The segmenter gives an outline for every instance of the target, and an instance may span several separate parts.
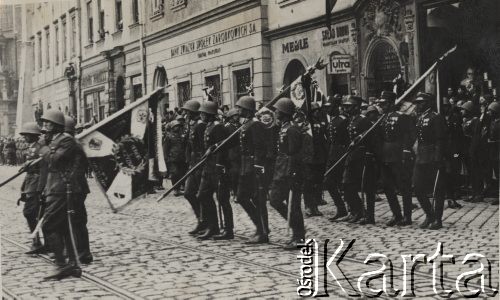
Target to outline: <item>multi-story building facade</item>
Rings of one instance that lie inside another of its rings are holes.
[[[30,22],[28,31],[31,48],[31,59],[32,63],[26,66],[32,74],[31,83],[31,99],[36,119],[42,115],[44,110],[51,109],[58,109],[69,115],[76,117],[78,113],[78,103],[79,97],[78,82],[80,51],[79,26],[79,2],[75,1],[55,1],[32,4],[26,7],[26,15]]]
[[[143,2],[136,0],[79,0],[81,11],[81,38],[82,48],[81,71],[81,97],[80,108],[82,112],[79,118],[80,122],[98,121],[122,108],[127,104],[143,95],[143,61],[141,39],[143,35],[143,26],[141,21],[143,6]]]
[[[146,53],[148,89],[169,85],[166,95],[169,109],[180,106],[189,99],[206,99],[204,88],[211,88],[213,97],[222,105],[232,106],[240,96],[248,93],[247,87],[253,86],[257,101],[268,100],[272,97],[271,83],[270,49],[268,43],[263,39],[262,32],[267,29],[267,10],[266,1],[254,0],[217,0],[195,1],[188,0],[178,1],[146,0],[146,35],[144,43]]]
[[[18,89],[19,54],[17,44],[20,39],[21,30],[20,7],[15,5],[1,5],[0,8],[0,136],[14,135],[16,126],[16,116]]]

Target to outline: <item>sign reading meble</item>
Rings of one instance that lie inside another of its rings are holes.
[[[257,32],[257,25],[255,21],[246,23],[209,35],[200,38],[171,48],[170,51],[171,58],[179,56],[196,52],[202,50],[228,42],[236,40],[253,34]]]

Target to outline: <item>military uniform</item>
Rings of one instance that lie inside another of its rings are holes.
[[[211,231],[211,235],[219,233],[219,226],[217,218],[218,215],[215,202],[213,196],[216,191],[218,186],[218,174],[220,170],[217,165],[221,165],[220,160],[221,156],[220,153],[209,155],[202,168],[201,179],[197,195],[202,208],[201,218],[203,223],[207,225],[207,229]],[[226,131],[223,125],[217,121],[214,121],[207,123],[203,137],[203,152],[206,152],[210,148],[227,137]],[[221,203],[222,207],[226,209],[227,213],[227,204],[231,210],[229,199],[227,199],[227,203]],[[232,227],[232,223],[227,225]],[[232,216],[232,211],[230,215]]]
[[[469,179],[472,189],[473,196],[470,200],[471,200],[477,196],[479,196],[482,190],[482,185],[480,165],[477,155],[478,155],[478,143],[477,134],[480,130],[478,129],[481,127],[479,118],[475,117],[469,117],[464,119],[462,126],[465,139],[465,156]]]
[[[50,150],[43,155],[47,168],[47,177],[45,187],[43,193],[46,198],[46,207],[44,217],[43,229],[48,235],[49,242],[56,258],[56,263],[61,266],[65,261],[63,254],[64,243],[71,261],[74,260],[74,253],[68,229],[67,208],[67,188],[71,188],[71,196],[76,208],[83,197],[89,192],[87,187],[81,183],[79,174],[85,169],[82,169],[78,158],[79,154],[79,148],[74,138],[66,134],[60,133],[55,135],[49,146]]]
[[[462,118],[454,114],[449,114],[451,115],[445,116],[447,129],[447,135],[445,151],[445,164],[446,176],[443,178],[446,183],[446,194],[447,198],[455,200],[457,196],[457,194],[460,184],[460,173],[462,168],[462,164],[464,156],[464,147],[465,139],[462,128]]]
[[[165,157],[172,184],[176,183],[186,173],[187,169],[185,152],[186,150],[186,133],[183,126],[177,121],[172,121],[170,126],[170,128],[165,134],[165,144],[164,149],[165,153]],[[179,195],[179,188],[176,188],[176,196]],[[176,122],[175,124],[171,124],[174,122]]]
[[[348,118],[341,114],[332,117],[327,127],[327,140],[329,147],[327,168],[331,167],[345,152],[349,143],[349,134],[347,129],[349,122]],[[342,175],[344,171],[344,165],[341,163],[327,176],[326,187],[329,193],[332,198],[337,209],[337,213],[336,217],[344,217],[347,213],[346,208],[340,192],[342,181]],[[350,206],[348,210],[352,210]]]
[[[406,161],[411,159],[411,149],[414,139],[411,134],[412,128],[409,117],[398,111],[389,113],[382,122],[380,127],[381,145],[379,152],[379,159],[381,162],[381,174],[384,191],[394,218],[387,225],[396,225],[403,220],[403,216],[396,192],[396,188],[402,194],[403,202],[404,219],[407,224],[411,223],[412,217],[411,177],[405,170],[405,165]]]
[[[304,132],[303,137],[302,155],[304,164],[304,174],[303,187],[304,201],[306,208],[306,214],[317,215],[321,215],[317,208],[322,199],[322,191],[323,175],[325,171],[325,167],[328,151],[326,141],[326,123],[322,122],[314,122],[311,127],[312,137],[308,132]]]
[[[441,226],[444,202],[443,187],[443,180],[441,179],[436,182],[437,171],[442,167],[444,150],[445,135],[446,131],[444,118],[440,115],[428,109],[418,117],[416,126],[417,134],[417,139],[416,158],[413,176],[413,182],[417,198],[427,217],[422,227],[428,226],[431,222],[435,222]],[[432,207],[428,197],[428,193],[433,193],[436,185],[435,200],[435,208]],[[440,176],[443,176],[442,171]]]
[[[186,153],[186,160],[190,167],[191,168],[199,162],[203,154],[204,144],[204,132],[207,124],[197,118],[196,120],[190,120],[188,124],[188,129]],[[199,199],[197,197],[198,188],[200,184],[201,176],[201,168],[192,173],[186,180],[184,196],[190,204],[199,222],[200,226],[205,226],[205,224],[201,224],[201,207]]]
[[[230,189],[235,196],[236,197],[238,185],[239,172],[241,163],[241,158],[240,147],[236,146],[232,146],[228,151],[228,156],[227,161],[228,165],[227,172],[229,183]],[[230,134],[237,130],[240,125],[230,121],[225,123],[226,131]]]
[[[358,221],[364,214],[364,210],[363,203],[358,194],[361,188],[367,140],[364,140],[346,156],[345,163],[345,167],[342,180],[344,191],[344,199],[351,209],[352,218],[347,221]],[[362,134],[371,127],[370,121],[361,113],[350,118],[348,127],[347,128],[350,140],[350,142],[356,142],[357,137]]]
[[[237,199],[256,227],[258,235],[267,237],[268,231],[268,216],[266,203],[266,199],[262,199],[258,194],[259,184],[257,180],[257,171],[255,166],[263,166],[265,171],[264,175],[271,171],[265,167],[265,161],[267,152],[266,135],[265,127],[261,122],[251,119],[243,124],[239,136],[239,149],[241,157],[241,161],[239,173],[239,181],[237,191]]]
[[[40,168],[37,164],[28,168],[23,182],[21,188],[21,197],[25,202],[23,210],[23,214],[27,220],[30,231],[32,233],[37,224],[38,213],[40,208],[39,201],[39,197],[38,188],[40,173]],[[29,146],[27,156],[28,161],[35,160],[39,158],[39,153],[41,146],[38,142],[34,142]]]
[[[303,217],[301,209],[301,197],[302,163],[300,159],[300,153],[302,145],[302,136],[299,129],[294,125],[289,122],[283,122],[281,125],[277,147],[277,154],[270,194],[270,203],[279,213],[284,218],[288,221],[293,233],[292,241],[298,241],[305,238],[305,230]],[[287,200],[292,202],[288,203],[289,209],[287,206]]]

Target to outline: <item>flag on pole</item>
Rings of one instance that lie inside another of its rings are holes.
[[[163,155],[161,121],[161,105],[162,87],[143,97],[94,125],[76,136],[82,145],[86,154],[98,185],[104,193],[112,209],[117,210],[123,207],[131,201],[146,193],[148,185],[147,181],[156,179],[156,174],[166,172],[166,167]]]

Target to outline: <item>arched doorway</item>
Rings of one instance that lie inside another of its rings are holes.
[[[387,41],[381,40],[373,47],[368,57],[366,83],[367,93],[366,97],[378,97],[383,90],[393,90],[393,81],[401,72],[401,63],[396,49]]]
[[[154,75],[153,78],[153,90],[154,90],[160,87],[165,87],[168,83],[167,75],[165,69],[162,65],[158,65],[155,69]],[[168,93],[164,93],[161,102],[161,106],[162,108],[161,113],[163,117],[164,115],[166,110],[167,111],[169,107],[169,97]]]
[[[306,70],[302,62],[297,59],[292,59],[288,64],[285,70],[283,82],[283,84],[286,88],[288,86],[300,76],[304,74]],[[286,96],[290,97],[289,91]]]
[[[125,85],[125,81],[123,77],[122,76],[118,76],[116,83],[116,109],[118,110],[122,109],[125,105],[125,101],[124,97],[125,91],[124,93]]]

